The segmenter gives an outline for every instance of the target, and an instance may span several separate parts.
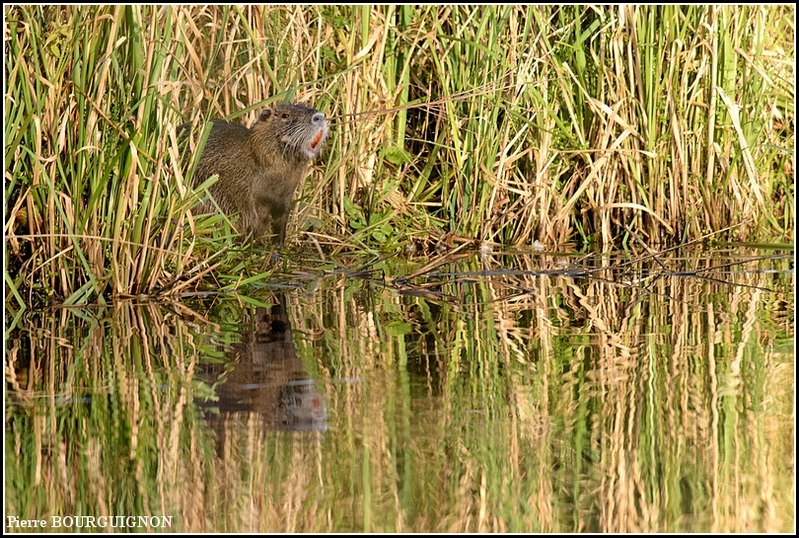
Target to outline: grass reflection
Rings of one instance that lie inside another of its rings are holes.
[[[465,258],[406,283],[424,288],[425,294],[404,294],[356,280],[332,279],[315,291],[286,294],[286,328],[279,342],[289,367],[276,369],[285,380],[310,379],[326,403],[326,431],[285,431],[255,404],[224,414],[225,391],[252,386],[261,366],[276,368],[262,346],[266,333],[257,312],[223,303],[192,307],[121,304],[112,310],[62,310],[15,333],[7,343],[6,512],[27,518],[75,514],[163,514],[175,516],[175,530],[192,531],[603,532],[784,532],[793,528],[793,282],[790,261],[756,260],[722,270],[719,257],[666,258],[667,272],[654,263],[605,258],[592,262],[591,271],[566,276],[541,269],[586,265],[573,259],[494,256],[488,259]],[[208,419],[215,405],[225,420]],[[507,270],[466,278],[501,266]]]

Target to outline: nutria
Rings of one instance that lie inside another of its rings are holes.
[[[227,214],[239,213],[239,229],[259,239],[265,232],[275,236],[272,240],[283,245],[293,193],[310,168],[310,164],[319,154],[328,135],[328,123],[324,114],[313,108],[299,104],[280,104],[263,110],[251,128],[221,120],[214,120],[194,176],[196,186],[216,173],[220,177],[210,190],[220,208]],[[213,204],[208,200],[199,209],[204,212],[213,211]]]

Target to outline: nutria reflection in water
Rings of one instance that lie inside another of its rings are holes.
[[[255,318],[243,334],[241,343],[233,346],[227,356],[236,364],[220,367],[214,379],[214,372],[209,372],[208,381],[212,385],[219,381],[215,388],[218,399],[212,406],[218,414],[209,414],[209,418],[217,432],[222,435],[226,424],[244,419],[254,413],[258,415],[267,429],[294,431],[327,431],[327,408],[323,397],[310,377],[293,344],[290,325],[285,306],[285,298],[281,293],[278,303],[270,309],[260,308],[256,310]],[[218,377],[226,369],[227,373],[221,382]]]

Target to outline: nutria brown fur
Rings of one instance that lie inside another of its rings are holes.
[[[328,122],[321,112],[301,104],[280,104],[264,110],[251,128],[221,120],[214,120],[194,177],[195,184],[199,184],[215,174],[220,175],[210,192],[222,210],[229,215],[239,213],[239,228],[244,233],[249,233],[258,238],[265,234],[273,234],[272,240],[283,245],[292,197],[298,185],[309,171],[311,162],[318,156],[328,135]],[[201,206],[202,211],[213,212],[213,205],[210,201]]]

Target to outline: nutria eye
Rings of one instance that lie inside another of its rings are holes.
[[[288,119],[289,117],[289,113],[285,112],[281,114],[282,119]]]

